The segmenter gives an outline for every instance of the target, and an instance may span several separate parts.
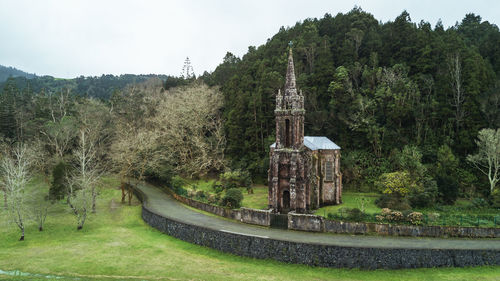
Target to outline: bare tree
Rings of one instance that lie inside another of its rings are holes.
[[[500,179],[500,129],[484,129],[479,132],[478,137],[477,144],[479,149],[477,154],[467,156],[467,160],[483,173],[488,176],[488,179],[490,183],[490,192],[493,193],[496,185]]]
[[[465,99],[465,90],[462,84],[463,82],[461,60],[460,54],[457,52],[448,58],[448,68],[451,81],[450,80],[453,94],[450,103],[455,109],[455,119],[456,131],[458,132],[460,125],[465,117],[465,112],[463,106]]]
[[[222,96],[218,89],[209,87],[204,84],[196,83],[190,86],[178,88],[169,91],[159,103],[157,113],[152,119],[153,126],[160,142],[158,145],[168,152],[166,156],[175,164],[178,172],[190,175],[202,175],[212,170],[222,170],[225,165],[224,158],[225,138],[222,121],[220,115],[220,110],[223,104]]]
[[[27,197],[26,186],[31,179],[31,175],[30,171],[31,165],[30,153],[25,145],[19,145],[11,150],[10,154],[1,159],[0,164],[2,175],[2,184],[7,191],[8,213],[11,220],[17,225],[21,232],[20,241],[23,241],[25,237],[25,225],[28,215],[26,204]]]
[[[34,219],[38,226],[39,231],[43,231],[45,222],[48,214],[48,212],[52,204],[51,201],[46,198],[46,193],[38,190],[34,192],[31,196],[33,200],[30,203],[32,211],[33,219]]]
[[[70,147],[76,135],[76,121],[74,117],[70,116],[65,116],[59,120],[55,121],[48,121],[41,132],[46,138],[47,142],[52,148],[57,156],[58,156],[61,160]]]
[[[132,194],[129,179],[135,177],[142,180],[147,169],[155,170],[168,152],[158,149],[158,139],[159,135],[150,120],[156,113],[158,108],[158,104],[164,96],[161,80],[155,79],[150,79],[144,83],[131,85],[124,90],[119,97],[116,97],[114,101],[116,110],[114,110],[115,134],[111,147],[111,151],[110,155],[114,165],[121,179],[122,203],[128,195],[128,201],[131,205]]]
[[[91,128],[81,128],[79,131],[79,137],[78,146],[74,153],[75,161],[75,168],[68,180],[69,184],[69,193],[67,198],[67,202],[77,219],[77,228],[78,230],[82,229],[87,217],[89,211],[95,208],[95,202],[97,194],[95,190],[101,176],[97,161],[95,144],[90,140]]]
[[[109,123],[110,123],[110,113],[102,103],[94,99],[88,99],[83,102],[75,105],[79,123],[81,127],[80,132],[80,144],[79,149],[76,153],[77,157],[87,157],[90,164],[86,168],[90,168],[97,182],[98,180],[106,170],[105,156],[107,152],[108,144],[111,135]],[[97,184],[91,184],[92,206],[92,213],[96,213]],[[86,152],[82,146],[82,140],[85,141]]]

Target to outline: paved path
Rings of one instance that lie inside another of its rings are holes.
[[[354,235],[344,235],[325,233],[315,233],[298,231],[275,229],[241,223],[223,218],[204,214],[193,210],[180,203],[159,188],[143,182],[135,182],[137,188],[143,192],[146,197],[143,204],[150,210],[158,214],[180,222],[204,227],[220,231],[258,237],[297,242],[353,247],[380,248],[432,249],[473,249],[500,250],[500,239],[457,239],[402,237],[370,236]]]

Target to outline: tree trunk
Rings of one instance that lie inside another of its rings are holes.
[[[125,188],[125,184],[126,183],[122,182],[120,188],[121,186],[122,196],[121,202],[124,203],[125,201],[125,195],[126,197]]]
[[[92,190],[92,213],[96,213],[96,197],[97,195],[95,187],[93,185]]]
[[[128,203],[130,207],[132,199],[132,194],[133,194],[130,185],[128,188]]]
[[[8,207],[7,197],[7,193],[5,189],[4,192],[4,208],[7,209]]]
[[[43,226],[39,226],[39,230],[40,232],[43,231]]]
[[[21,228],[22,234],[22,235],[19,240],[20,241],[24,241],[25,233],[24,227]]]

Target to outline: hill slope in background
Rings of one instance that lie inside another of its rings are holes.
[[[27,73],[21,70],[16,69],[16,68],[0,65],[0,83],[5,81],[10,77],[22,77],[30,79],[36,77],[36,75],[34,74]]]
[[[153,78],[159,79],[163,81],[166,88],[180,84],[182,79],[165,75],[149,74],[125,74],[121,75],[107,75],[88,77],[81,76],[73,79],[67,79],[55,78],[51,76],[36,76],[30,79],[26,77],[18,77],[7,79],[9,81],[0,82],[0,89],[3,89],[7,83],[13,84],[17,89],[37,93],[42,91],[49,92],[58,92],[66,89],[77,95],[92,97],[103,99],[109,99],[114,91],[121,90],[126,86],[133,83],[141,83]]]
[[[479,130],[486,127],[495,128],[500,126],[500,50],[500,33],[498,27],[473,14],[467,14],[461,22],[447,29],[439,22],[434,26],[427,22],[413,23],[406,10],[392,21],[383,23],[358,7],[345,14],[326,15],[322,18],[306,19],[292,27],[282,28],[261,47],[250,46],[248,52],[241,59],[229,53],[212,74],[202,76],[208,84],[220,86],[225,98],[224,114],[227,137],[227,154],[233,161],[233,166],[248,169],[254,174],[267,175],[269,145],[274,142],[275,128],[274,120],[275,94],[284,84],[287,63],[288,43],[292,41],[298,88],[304,92],[306,114],[305,135],[327,136],[343,148],[343,167],[353,167],[353,170],[344,169],[344,183],[358,184],[355,179],[372,181],[384,172],[398,169],[390,157],[392,153],[408,145],[418,147],[424,163],[435,163],[438,147],[447,144],[460,159],[461,166],[466,167],[465,156],[477,149],[474,141]],[[457,99],[457,87],[462,95]],[[458,72],[460,87],[456,84]]]

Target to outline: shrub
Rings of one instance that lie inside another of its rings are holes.
[[[241,205],[241,201],[243,200],[243,196],[242,192],[238,189],[234,188],[227,190],[225,195],[222,200],[222,204],[224,207],[235,208],[239,208]]]
[[[423,187],[423,191],[413,191],[408,197],[408,201],[410,205],[414,208],[419,207],[425,207],[434,205],[435,202],[438,195],[438,187],[436,182],[430,177],[424,177],[421,181]]]
[[[383,208],[381,211],[382,216],[386,216],[390,215],[392,211],[388,208]]]
[[[394,211],[390,213],[389,221],[395,222],[399,222],[403,221],[405,217],[404,216],[402,212],[398,211]]]
[[[439,213],[435,212],[431,213],[429,213],[427,214],[429,221],[437,221],[439,219],[440,215]]]
[[[496,189],[498,190],[496,190],[491,194],[492,200],[492,206],[496,208],[500,208],[500,190]]]
[[[452,176],[447,174],[442,174],[436,177],[438,187],[439,189],[439,193],[441,201],[445,204],[452,205],[456,200],[458,196],[459,188],[459,184],[455,177]]]
[[[410,173],[403,171],[396,171],[398,172],[386,173],[382,174],[379,179],[377,183],[378,188],[382,193],[391,195],[397,197],[403,198],[413,191],[420,189],[420,188],[410,176]]]
[[[232,188],[236,188],[242,186],[246,187],[250,187],[252,183],[250,174],[246,171],[236,170],[233,171],[229,170],[220,175],[220,181],[222,182],[222,186],[227,190]]]
[[[411,209],[411,207],[406,199],[404,199],[392,196],[388,194],[382,194],[380,197],[375,200],[375,204],[380,207],[383,208],[389,208],[403,211]]]
[[[197,200],[202,200],[206,199],[206,195],[204,191],[203,190],[200,190],[196,191],[196,192],[195,196]]]
[[[342,207],[338,209],[338,212],[342,218],[344,218],[348,217],[349,208],[345,207]]]
[[[176,190],[177,188],[182,187],[185,185],[185,180],[181,177],[177,175],[172,178],[171,183],[172,189]]]
[[[350,220],[358,222],[363,220],[364,216],[364,214],[360,209],[356,208],[353,208],[348,211],[348,217]]]
[[[216,204],[218,200],[217,199],[215,195],[211,194],[210,194],[207,199],[208,203],[212,204]]]
[[[67,188],[65,180],[67,171],[67,167],[65,163],[61,160],[53,169],[52,174],[53,178],[49,191],[49,199],[54,200],[59,200],[64,198],[67,192]]]
[[[407,219],[410,223],[414,225],[418,225],[422,224],[423,218],[423,214],[419,212],[410,212],[412,213],[408,214]]]
[[[489,206],[486,200],[482,198],[478,197],[479,198],[474,198],[471,202],[471,203],[474,208],[481,209]]]

